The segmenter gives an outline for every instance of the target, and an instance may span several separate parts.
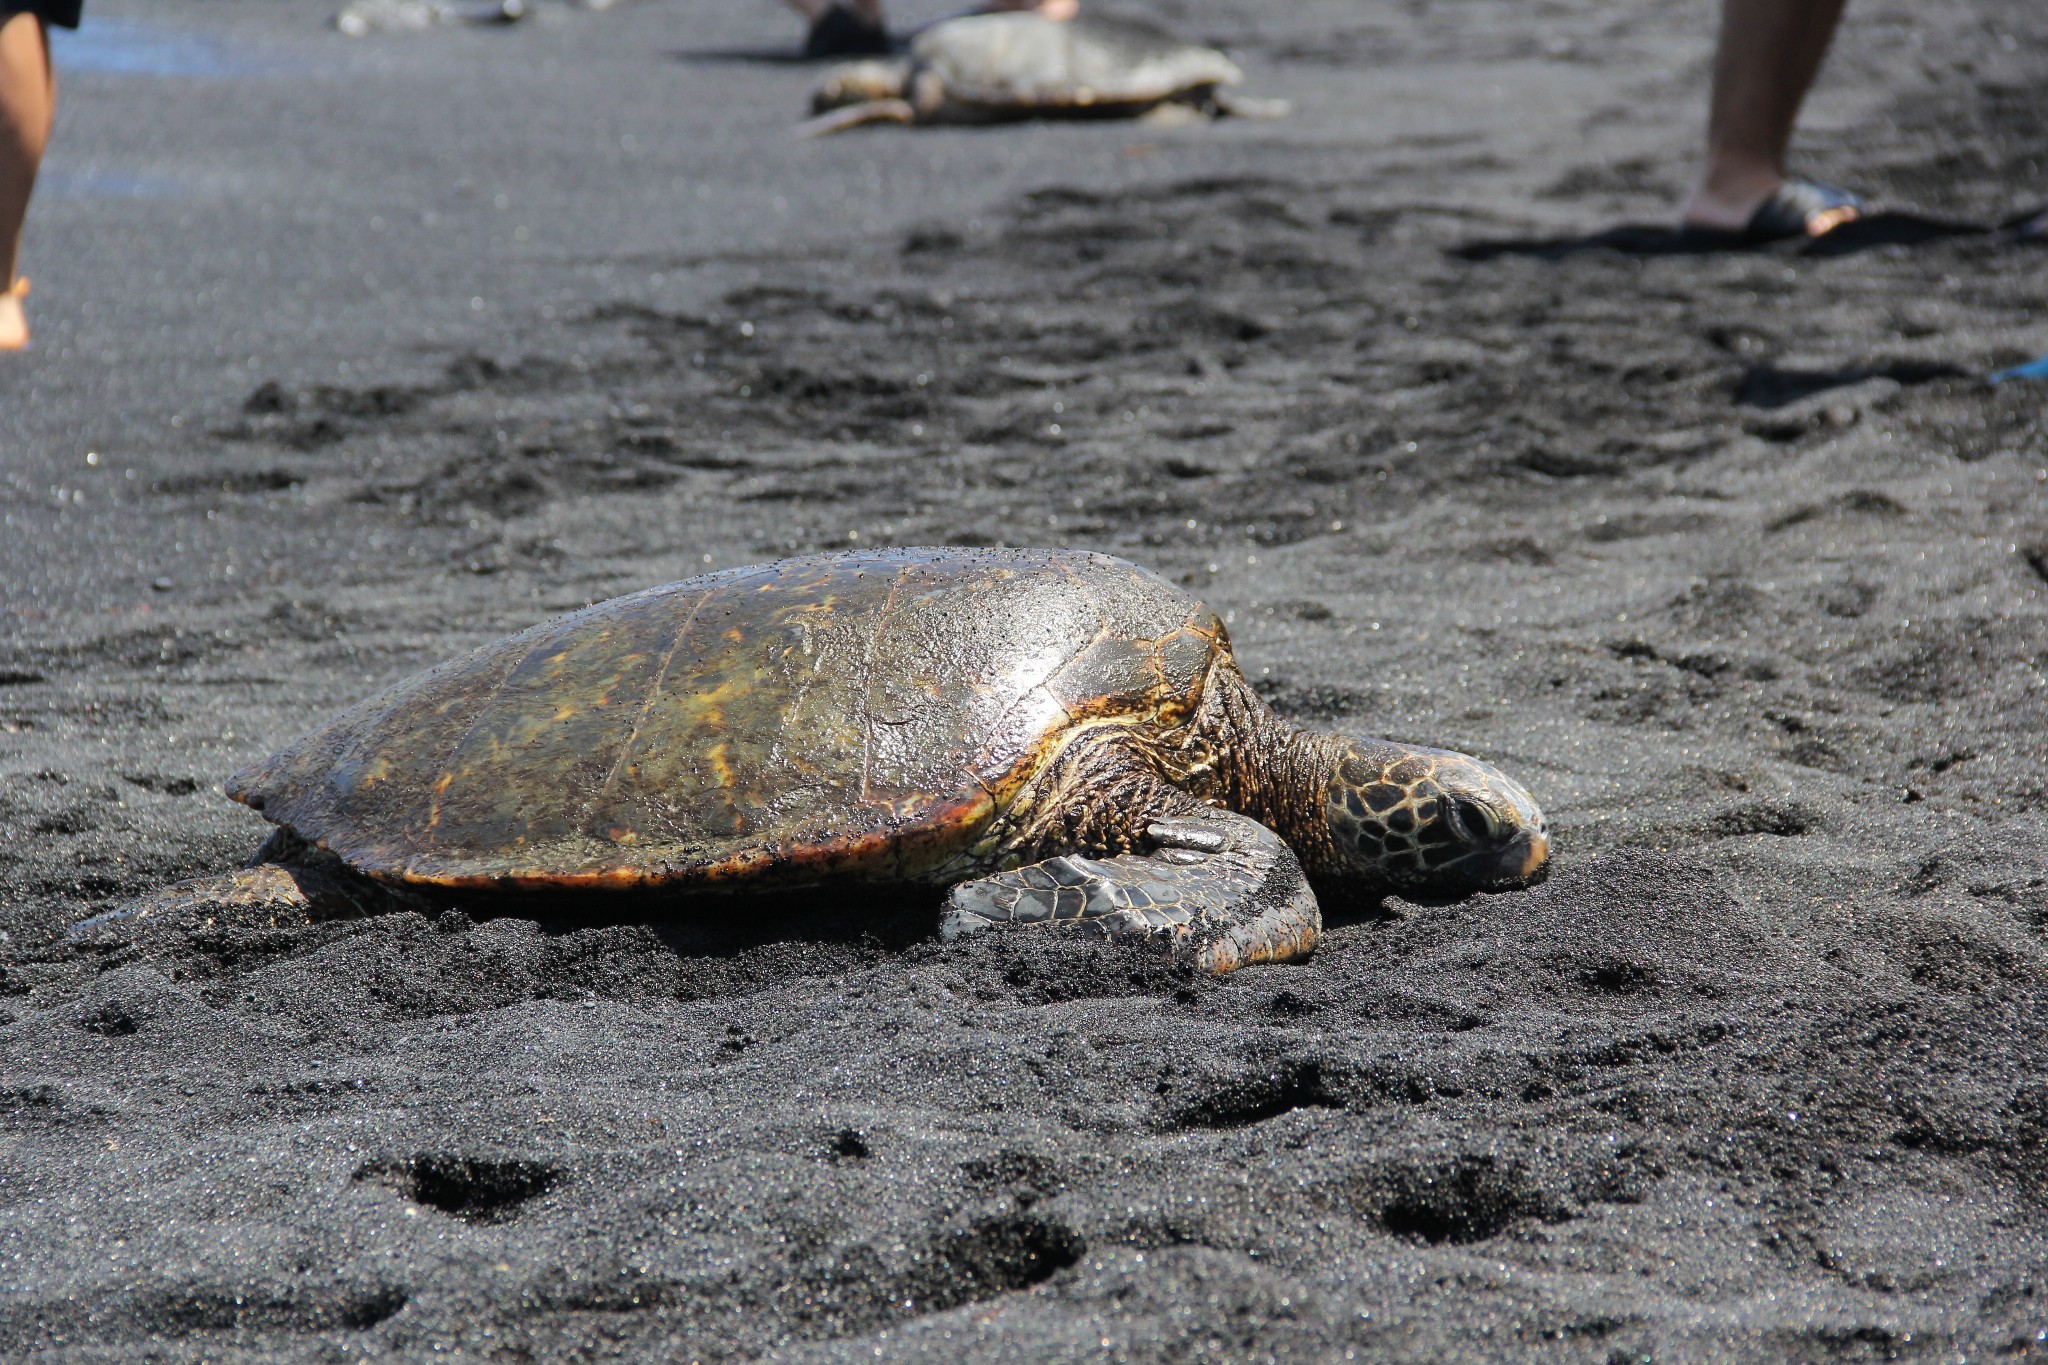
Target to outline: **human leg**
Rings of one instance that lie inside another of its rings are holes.
[[[880,28],[884,22],[881,0],[786,0],[808,23],[814,25],[829,11],[835,8],[841,8],[876,28]]]
[[[1737,231],[1747,227],[1756,210],[1785,183],[1785,154],[1801,104],[1818,71],[1843,10],[1845,0],[1724,0],[1715,64],[1704,173],[1682,209],[1683,221],[1692,226]]]
[[[27,343],[28,333],[16,272],[21,232],[41,157],[49,135],[54,107],[54,84],[43,21],[30,13],[12,13],[0,18],[0,351],[19,349]]]
[[[808,30],[802,54],[808,58],[840,58],[884,55],[892,49],[892,43],[886,28],[881,0],[786,0],[806,21]]]

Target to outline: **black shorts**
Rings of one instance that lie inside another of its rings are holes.
[[[0,0],[0,20],[24,12],[38,15],[47,25],[76,29],[80,23],[83,0]]]

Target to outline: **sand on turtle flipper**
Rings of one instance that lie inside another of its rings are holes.
[[[321,915],[292,871],[267,862],[250,868],[187,879],[76,923],[66,938],[91,939],[111,931],[124,936],[140,932],[177,934],[220,923],[245,926],[298,927],[332,915]]]

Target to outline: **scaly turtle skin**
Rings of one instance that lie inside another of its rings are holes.
[[[1159,937],[1212,971],[1308,954],[1321,929],[1313,882],[1340,894],[1454,895],[1527,883],[1547,858],[1545,822],[1523,787],[1467,755],[1300,729],[1270,713],[1243,679],[1216,614],[1162,579],[1121,560],[1080,551],[933,548],[826,554],[717,573],[611,600],[532,628],[394,685],[228,780],[227,793],[281,826],[270,864],[173,889],[179,902],[296,902],[311,913],[361,913],[383,896],[441,887],[523,893],[750,890],[850,882],[952,886],[941,931],[948,938],[996,926],[1080,922],[1110,934]],[[660,913],[743,914],[731,896],[650,900]]]
[[[1139,20],[1087,15],[1061,23],[1029,11],[969,15],[939,22],[919,32],[903,58],[855,62],[836,69],[815,91],[809,134],[830,133],[866,123],[981,124],[1050,117],[1135,118],[1170,105],[1194,113],[1270,116],[1285,111],[1278,103],[1235,99],[1223,92],[1244,80],[1242,70],[1219,50],[1181,41],[1163,29]]]

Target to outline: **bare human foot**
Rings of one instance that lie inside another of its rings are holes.
[[[22,301],[29,291],[29,283],[26,278],[18,279],[6,292],[0,294],[0,352],[20,351],[28,345],[29,331]]]
[[[1079,0],[988,0],[980,8],[985,12],[1036,11],[1044,18],[1056,22],[1067,22],[1078,16],[1079,10]]]
[[[884,15],[881,0],[786,0],[810,24],[815,25],[834,7],[842,8],[860,23],[879,31],[884,27]],[[1066,22],[1079,14],[1079,0],[985,0],[976,12],[1036,11],[1049,20]]]
[[[802,53],[808,59],[877,56],[896,51],[896,44],[886,26],[882,0],[786,0],[789,5],[804,17],[809,29]],[[1079,0],[987,0],[965,13],[1035,12],[1049,21],[1067,22],[1079,15]]]

